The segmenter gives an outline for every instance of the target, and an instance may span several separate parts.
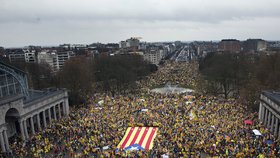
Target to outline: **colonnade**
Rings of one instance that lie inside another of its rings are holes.
[[[18,120],[20,129],[21,136],[23,141],[27,140],[33,135],[37,132],[50,125],[53,120],[58,120],[65,116],[68,116],[69,112],[69,110],[68,99],[66,99],[61,102],[39,109],[35,112],[33,112],[22,117]],[[0,129],[0,142],[1,148],[3,153],[8,152],[10,152],[8,136],[7,135],[7,127],[5,127]]]
[[[280,115],[270,107],[264,103],[261,102],[260,104],[259,111],[259,118],[263,123],[274,135],[276,137],[280,138]]]
[[[38,130],[39,132],[42,128],[46,128],[52,121],[53,120],[57,120],[64,116],[68,115],[66,104],[63,103],[65,102],[60,102],[62,103],[57,104],[41,110],[42,111],[37,112],[25,117],[20,119],[19,123],[20,125],[21,135],[23,140],[28,140],[30,135],[34,135]]]

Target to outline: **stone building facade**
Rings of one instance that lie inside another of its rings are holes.
[[[44,91],[32,90],[29,89],[28,86],[26,73],[18,69],[4,63],[0,62],[0,128],[0,144],[1,152],[4,153],[10,152],[9,141],[10,140],[17,136],[20,137],[24,141],[26,141],[33,135],[37,132],[44,129],[50,124],[52,120],[57,120],[63,117],[68,116],[69,112],[68,94],[65,89],[48,89]]]
[[[279,138],[280,134],[280,92],[277,92],[263,91],[260,98],[259,115],[259,119],[274,135],[274,136]]]

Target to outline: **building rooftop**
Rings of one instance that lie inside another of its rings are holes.
[[[11,95],[6,97],[1,98],[0,102],[0,106],[4,104],[8,103],[14,100],[23,99],[24,105],[25,106],[29,106],[35,103],[36,102],[40,102],[48,98],[50,98],[57,95],[65,92],[67,90],[63,89],[53,89],[49,90],[50,89],[42,91],[36,90],[29,90],[29,95],[30,96],[26,97],[22,94]]]
[[[64,93],[65,91],[65,89],[48,89],[46,90],[41,91],[37,90],[29,90],[29,92],[30,96],[24,100],[25,107],[26,106],[27,106],[32,103],[37,102],[39,102],[47,98],[49,98],[61,93]]]
[[[270,99],[277,104],[280,105],[280,91],[276,92],[277,91],[264,91],[261,93]]]
[[[0,106],[1,106],[10,102],[24,98],[24,95],[22,94],[18,94],[14,95],[11,95],[3,97],[0,99]]]
[[[26,98],[25,102],[28,102],[33,101],[37,99],[42,97],[42,95],[43,97],[45,93],[43,92],[45,91],[33,90],[29,90],[29,95],[31,95],[27,98]]]

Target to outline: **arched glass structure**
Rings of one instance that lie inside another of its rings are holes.
[[[27,97],[29,96],[28,89],[28,85],[26,75],[23,71],[20,70],[10,66],[2,62],[0,62],[0,98],[3,98],[9,96],[20,94],[22,94]]]

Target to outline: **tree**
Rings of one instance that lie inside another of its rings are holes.
[[[78,104],[76,103],[84,102],[86,97],[91,91],[93,82],[92,77],[91,60],[84,57],[78,57],[68,60],[64,65],[64,66],[61,71],[57,74],[59,87],[68,88],[70,97],[69,98],[71,103]]]
[[[274,90],[279,91],[280,89],[280,55],[278,54],[273,54],[269,55],[265,54],[261,54],[257,55],[252,55],[250,56],[251,62],[247,65],[250,65],[249,73],[250,75],[248,80],[249,81],[245,83],[241,89],[240,97],[245,105],[254,110],[258,110],[259,104],[259,99],[260,95],[263,90]]]
[[[280,86],[280,54],[276,53],[277,54],[267,55],[262,55],[260,58],[258,66],[256,68],[256,75],[260,82],[267,88],[273,90],[279,90]]]
[[[43,89],[52,86],[51,81],[52,76],[51,69],[49,65],[45,63],[39,63],[41,64],[35,63],[26,63],[25,66],[26,72],[28,72],[29,81],[30,85],[33,89]]]
[[[238,94],[238,88],[242,82],[243,81],[247,78],[247,71],[245,71],[243,59],[244,59],[240,54],[226,53],[210,53],[210,54],[200,61],[200,65],[199,68],[207,82],[207,86],[206,90],[207,92],[215,95],[219,95],[222,94],[227,99],[229,95],[233,96]]]
[[[53,85],[52,80],[53,75],[50,67],[47,63],[32,63],[18,62],[14,62],[12,63],[8,62],[8,64],[12,65],[26,72],[27,74],[29,87],[33,89],[37,89],[40,90],[45,88],[50,87]]]
[[[216,95],[223,94],[226,99],[229,94],[235,94],[239,98],[242,103],[246,105],[253,110],[257,110],[259,105],[259,99],[260,95],[263,90],[273,90],[280,91],[280,55],[276,53],[276,54],[226,54],[211,53],[204,58],[200,62],[200,70],[204,80],[200,80],[202,86],[206,83],[206,93],[208,93]]]
[[[115,93],[126,93],[126,91],[132,91],[136,80],[140,79],[140,78],[149,74],[149,65],[140,57],[142,56],[134,55],[117,55],[115,56],[101,56],[95,59],[95,68],[96,80],[101,86],[105,92],[110,92],[114,97]]]

